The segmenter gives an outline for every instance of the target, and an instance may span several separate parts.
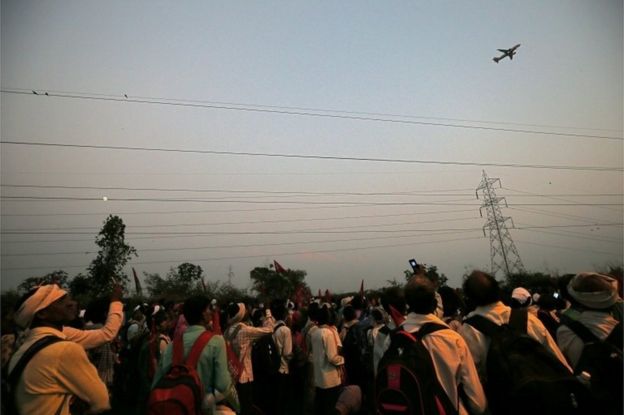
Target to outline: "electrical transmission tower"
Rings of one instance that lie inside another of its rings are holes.
[[[496,182],[501,188],[502,186],[499,178],[489,178],[484,170],[482,180],[476,191],[477,200],[481,191],[483,200],[480,210],[481,217],[483,217],[482,209],[486,208],[487,220],[483,228],[484,236],[487,228],[489,232],[490,245],[491,273],[495,276],[498,271],[502,270],[506,276],[516,273],[526,273],[518,252],[507,227],[507,221],[511,222],[511,228],[515,227],[511,217],[503,217],[500,204],[502,202],[507,208],[507,203],[505,197],[497,197],[493,187]]]

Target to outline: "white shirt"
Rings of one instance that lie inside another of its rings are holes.
[[[452,330],[439,330],[424,337],[423,344],[430,354],[436,371],[436,375],[442,387],[460,415],[469,414],[463,404],[468,405],[473,413],[483,413],[487,406],[486,398],[473,360],[467,345],[463,338],[456,332]],[[404,330],[413,333],[419,330],[425,323],[434,323],[447,326],[442,320],[433,314],[422,315],[424,314],[409,313],[403,325]],[[467,398],[467,402],[462,402],[459,398],[458,387],[462,384]]]
[[[276,322],[276,326],[282,324],[273,334],[273,339],[277,348],[277,350],[280,355],[280,366],[278,372],[282,374],[289,374],[289,368],[288,364],[292,356],[292,337],[291,330],[281,320]]]
[[[229,341],[236,327],[240,325],[241,327],[238,332],[235,339],[232,340],[232,345],[234,349],[238,354],[238,357],[242,364],[243,368],[239,381],[239,383],[245,383],[254,381],[251,357],[252,345],[254,341],[263,336],[272,333],[272,327],[253,327],[241,322],[229,326],[223,337]]]
[[[332,329],[325,325],[321,326],[311,334],[313,361],[314,383],[316,387],[323,389],[332,388],[341,384],[341,380],[338,367],[344,364],[344,358],[338,354],[338,336],[336,330]]]

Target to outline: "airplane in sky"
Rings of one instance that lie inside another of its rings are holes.
[[[518,52],[515,51],[520,47],[520,44],[518,44],[509,49],[497,49],[504,54],[502,56],[493,58],[493,61],[497,63],[502,59],[506,57],[509,57],[511,61],[512,60],[514,55]]]

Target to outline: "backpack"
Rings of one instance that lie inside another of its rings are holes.
[[[273,339],[273,334],[271,333],[261,337],[253,343],[251,354],[254,379],[260,379],[265,380],[278,374],[281,362],[281,358],[276,345]],[[284,325],[281,323],[275,326],[273,333],[280,327]]]
[[[392,333],[390,346],[381,359],[377,376],[375,380],[375,403],[376,413],[380,415],[390,414],[421,415],[453,415],[459,413],[438,381],[432,358],[422,341],[423,337],[437,331],[450,328],[446,326],[434,323],[425,323],[418,332],[412,334],[404,330],[399,330]]]
[[[178,336],[173,343],[173,354],[172,365],[167,374],[158,381],[150,393],[148,401],[148,415],[174,415],[183,414],[188,415],[201,414],[204,395],[204,388],[196,369],[199,358],[203,350],[214,334],[209,331],[205,331],[195,341],[187,358],[184,361],[184,351],[183,336]]]
[[[540,343],[527,334],[528,313],[527,309],[512,309],[509,324],[497,325],[485,317],[476,315],[467,319],[465,323],[469,324],[490,338],[490,344],[487,354],[486,368],[487,372],[487,381],[484,386],[490,408],[493,414],[576,414],[595,413],[595,408],[587,388],[548,350]]]
[[[567,316],[562,316],[562,323],[575,333],[585,344],[580,358],[575,368],[575,373],[588,372],[591,376],[589,385],[592,395],[603,408],[600,413],[623,413],[622,398],[623,381],[622,374],[624,367],[622,349],[622,322],[618,323],[604,341],[597,338],[585,325]]]
[[[2,414],[11,415],[17,415],[18,411],[16,406],[15,395],[17,384],[25,368],[32,358],[40,351],[46,347],[53,344],[64,340],[55,336],[45,336],[36,342],[27,349],[9,374],[8,371],[8,364],[3,368],[1,388],[2,396]]]
[[[364,386],[373,373],[372,348],[368,341],[367,331],[371,326],[368,320],[363,320],[350,327],[343,341],[342,349],[342,353],[345,359],[345,367],[347,378],[350,384]]]

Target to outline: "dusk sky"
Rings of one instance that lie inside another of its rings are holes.
[[[277,261],[286,268],[306,270],[309,287],[336,292],[357,290],[363,278],[366,288],[380,288],[387,280],[402,279],[410,258],[438,267],[456,287],[467,270],[490,268],[490,246],[475,194],[484,173],[502,181],[496,195],[506,198],[502,214],[513,218],[512,236],[526,270],[564,274],[623,264],[623,1],[313,1],[166,2],[162,1],[45,1],[1,1],[1,289],[12,289],[25,278],[63,269],[72,276],[85,271],[98,250],[93,240],[109,213],[123,217],[127,240],[139,253],[126,268],[163,275],[183,261],[201,265],[209,281],[226,280],[231,265],[234,286],[249,287],[249,270]],[[519,42],[516,56],[496,63],[491,59]]]

